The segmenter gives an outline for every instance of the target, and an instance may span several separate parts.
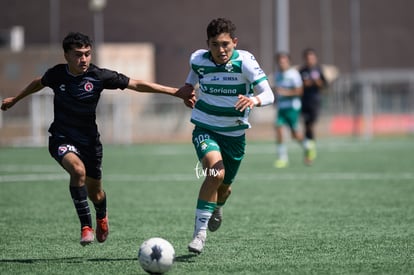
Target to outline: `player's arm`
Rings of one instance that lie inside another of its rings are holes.
[[[316,81],[315,79],[315,83],[318,87],[318,88],[322,89],[323,88],[327,85],[327,82],[322,70],[322,68],[320,68],[320,76]]]
[[[37,92],[44,88],[44,86],[41,82],[41,77],[34,79],[29,85],[20,92],[17,96],[13,97],[6,98],[2,101],[1,110],[5,111],[9,109],[13,106],[19,101],[29,95]]]
[[[272,104],[274,101],[274,96],[273,91],[269,84],[267,80],[265,80],[260,82],[256,85],[254,87],[255,96],[251,97],[247,97],[243,95],[239,95],[238,97],[239,99],[235,106],[237,110],[243,111],[247,108],[253,108],[256,106],[261,107],[259,106],[264,106]]]
[[[243,63],[242,71],[247,80],[253,85],[253,89],[255,93],[255,96],[249,97],[242,95],[238,95],[238,100],[235,105],[236,110],[243,111],[248,108],[252,109],[256,106],[264,106],[273,103],[274,99],[273,91],[268,82],[267,77],[256,60],[252,54],[248,54],[247,58],[245,58]]]
[[[130,79],[127,88],[134,90],[138,92],[151,93],[157,93],[166,94],[178,97],[184,100],[185,105],[191,108],[194,106],[195,98],[193,91],[179,89],[155,83],[142,80],[138,80]]]
[[[192,70],[191,69],[186,79],[185,85],[181,87],[178,91],[178,93],[187,94],[193,95],[192,96],[190,100],[186,105],[191,108],[194,108],[196,100],[195,91],[195,87],[199,81],[199,79],[196,73]]]
[[[287,88],[278,87],[277,89],[277,93],[282,96],[288,97],[292,97],[301,96],[303,93],[303,87],[301,86],[299,87],[295,87],[287,89]]]
[[[291,76],[292,80],[291,78],[292,83],[291,87],[287,88],[278,87],[277,92],[278,90],[279,95],[287,97],[295,97],[302,96],[303,94],[303,83],[302,78],[299,72],[295,70],[296,71],[292,71]]]

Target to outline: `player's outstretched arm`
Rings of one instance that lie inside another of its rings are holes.
[[[183,89],[179,89],[155,83],[142,80],[138,80],[130,79],[128,86],[128,88],[134,90],[138,92],[151,93],[158,93],[172,95],[180,98],[184,100],[185,105],[191,108],[194,106],[195,99],[195,95],[194,90]]]
[[[196,100],[195,92],[194,88],[191,84],[187,84],[187,83],[179,89],[175,95],[183,99],[186,106],[190,108],[194,108]]]
[[[5,111],[9,109],[14,106],[17,102],[29,95],[39,91],[43,88],[44,88],[43,84],[41,82],[41,78],[36,78],[24,89],[17,95],[18,96],[6,98],[2,101],[1,110]]]

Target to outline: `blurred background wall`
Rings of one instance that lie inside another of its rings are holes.
[[[193,51],[206,46],[206,26],[211,19],[218,17],[229,17],[238,27],[239,48],[248,50],[254,54],[265,71],[271,78],[275,66],[273,60],[275,52],[284,46],[291,53],[293,64],[301,64],[301,51],[306,47],[315,48],[331,82],[325,92],[322,115],[318,130],[319,136],[354,135],[369,138],[375,135],[394,134],[410,134],[414,132],[414,70],[412,50],[414,43],[414,20],[410,12],[414,9],[414,2],[407,0],[271,0],[252,1],[248,0],[208,1],[176,0],[165,1],[161,0],[95,0],[0,0],[0,98],[17,94],[33,77],[42,75],[49,66],[64,61],[60,42],[69,31],[79,31],[89,34],[97,44],[95,62],[100,65],[123,72],[134,78],[151,80],[167,85],[182,86],[188,72],[188,58]],[[191,128],[189,121],[190,110],[186,110],[178,100],[162,96],[136,95],[131,92],[105,92],[98,110],[99,122],[104,141],[110,143],[126,143],[164,141],[179,141],[188,139]],[[27,145],[45,145],[47,138],[47,128],[52,118],[52,94],[47,90],[23,101],[15,109],[0,113],[0,145],[22,144]],[[268,107],[252,114],[253,129],[249,131],[249,137],[259,139],[273,139],[274,108]]]

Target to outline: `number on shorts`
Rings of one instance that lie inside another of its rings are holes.
[[[210,136],[207,134],[201,134],[195,137],[194,138],[194,143],[196,144],[197,148],[200,144],[201,143],[207,139],[210,139]]]

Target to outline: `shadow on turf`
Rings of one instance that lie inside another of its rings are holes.
[[[33,264],[45,262],[54,262],[77,263],[81,263],[86,261],[95,262],[107,262],[130,261],[136,261],[136,258],[93,258],[73,257],[67,257],[63,258],[57,258],[49,259],[51,258],[41,259],[0,259],[0,263],[14,263],[29,264]],[[185,255],[177,256],[175,259],[176,262],[181,262],[186,263],[195,262],[193,258],[198,256],[194,254],[187,254]]]
[[[184,263],[195,262],[193,258],[197,257],[197,255],[195,254],[185,254],[187,255],[183,255],[175,257],[175,262],[182,262]]]
[[[74,263],[80,263],[85,261],[96,262],[106,262],[127,261],[134,261],[137,259],[135,258],[100,258],[86,259],[82,257],[69,257],[65,258],[43,259],[0,259],[0,263],[15,263],[32,264],[44,262],[49,262],[53,261],[57,262]]]

